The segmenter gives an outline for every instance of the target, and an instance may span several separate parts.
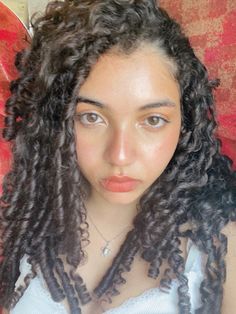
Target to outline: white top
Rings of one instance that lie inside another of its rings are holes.
[[[179,283],[177,279],[173,279],[169,293],[164,293],[158,288],[149,289],[140,295],[139,296],[130,298],[117,307],[104,312],[104,314],[178,314],[178,299],[177,290]],[[68,314],[63,304],[53,301],[47,288],[42,275],[38,274],[35,278],[32,279],[29,285],[13,310],[10,311],[10,314]],[[203,256],[191,240],[188,240],[187,247],[187,251],[188,253],[185,265],[185,275],[187,276],[191,303],[191,313],[201,306],[200,292],[199,291],[200,284],[204,277],[203,270],[204,265]],[[27,273],[29,273],[31,269],[31,265],[27,263],[27,259],[25,256],[20,263],[20,270],[21,274],[16,283],[16,287],[18,287]]]

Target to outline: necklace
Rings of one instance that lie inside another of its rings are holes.
[[[131,225],[126,226],[123,230],[114,237],[111,239],[109,240],[108,241],[97,227],[90,216],[88,215],[89,218],[91,222],[95,228],[96,230],[104,241],[105,241],[105,245],[101,247],[101,255],[104,257],[106,257],[110,255],[111,253],[111,249],[110,245],[112,241],[113,241],[117,238],[122,234],[123,234],[125,230],[129,227],[131,227]]]

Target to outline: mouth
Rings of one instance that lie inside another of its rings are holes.
[[[108,191],[121,193],[122,192],[129,192],[134,190],[141,181],[127,176],[112,176],[102,179],[100,182],[103,188],[107,190]]]

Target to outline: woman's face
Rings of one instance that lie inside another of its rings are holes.
[[[77,104],[75,120],[75,131],[78,162],[82,172],[91,185],[90,199],[101,199],[109,203],[130,204],[138,201],[141,196],[160,175],[165,169],[174,154],[179,138],[181,123],[180,98],[179,87],[173,76],[170,65],[159,52],[150,47],[139,49],[128,56],[112,53],[102,55],[81,87],[78,96],[81,98]]]

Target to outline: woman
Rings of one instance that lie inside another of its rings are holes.
[[[2,200],[3,254],[0,271],[1,303],[10,314],[43,313],[105,313],[109,314],[136,313],[168,314],[173,313],[230,313],[229,300],[233,300],[232,286],[235,282],[234,255],[232,250],[236,203],[235,186],[235,173],[231,169],[231,160],[219,154],[220,144],[215,137],[216,122],[212,92],[219,82],[209,80],[206,69],[197,58],[180,28],[153,0],[70,1],[50,3],[44,16],[35,21],[32,46],[18,57],[17,62],[21,77],[11,85],[12,96],[6,104],[7,117],[4,137],[13,143],[14,160],[11,171],[5,178]],[[227,263],[227,282],[226,275],[225,259]]]

